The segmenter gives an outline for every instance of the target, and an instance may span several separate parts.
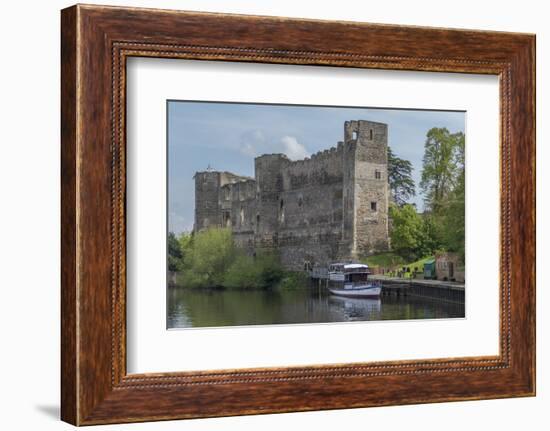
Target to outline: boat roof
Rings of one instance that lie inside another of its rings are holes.
[[[369,268],[367,264],[355,263],[335,262],[337,263],[332,263],[328,266],[341,266],[345,268],[343,269],[367,269]]]
[[[368,265],[364,264],[353,263],[351,264],[345,264],[344,267],[346,269],[367,269],[369,268]]]

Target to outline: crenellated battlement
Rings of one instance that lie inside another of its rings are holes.
[[[300,269],[304,261],[321,264],[340,258],[352,258],[388,248],[387,124],[363,120],[344,122],[344,140],[331,147],[300,160],[291,160],[283,153],[264,154],[254,159],[255,178],[238,175],[231,172],[207,170],[195,173],[195,229],[199,230],[215,226],[232,228],[236,242],[253,253],[264,247],[277,248],[284,264],[290,269]]]

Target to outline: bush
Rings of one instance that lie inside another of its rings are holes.
[[[184,284],[188,287],[222,287],[226,272],[232,263],[235,257],[235,247],[230,229],[209,229],[195,234],[185,254],[183,267],[184,271],[183,278]]]
[[[308,283],[308,277],[305,273],[301,272],[287,272],[283,278],[282,278],[277,287],[284,290],[293,290],[297,289],[302,288]]]
[[[280,263],[278,256],[272,253],[262,253],[255,258],[254,264],[259,267],[261,275],[261,287],[270,287],[280,282],[284,275],[284,271]]]
[[[277,284],[282,278],[284,273],[277,256],[270,254],[261,254],[256,257],[252,257],[242,254],[238,254],[234,261],[225,274],[223,286],[229,288],[268,288]]]
[[[232,234],[229,229],[212,228],[192,235],[182,235],[179,239],[179,249],[181,253],[183,262],[178,268],[181,272],[178,285],[193,288],[233,288],[238,289],[261,288],[269,288],[279,283],[284,274],[277,255],[270,253],[261,253],[256,257],[248,256],[234,244]],[[173,237],[171,241],[174,248],[177,243]]]
[[[259,286],[262,282],[262,273],[260,268],[254,264],[254,260],[252,257],[244,255],[238,255],[228,269],[224,277],[223,286],[229,288],[254,288]]]

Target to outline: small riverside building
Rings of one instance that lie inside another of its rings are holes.
[[[457,253],[444,252],[435,255],[435,274],[437,280],[464,282],[465,280],[465,268],[463,263],[461,262],[460,257]]]

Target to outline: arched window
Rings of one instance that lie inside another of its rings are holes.
[[[284,211],[284,202],[281,198],[280,202],[279,215],[279,220],[282,224],[284,221],[285,216]]]

